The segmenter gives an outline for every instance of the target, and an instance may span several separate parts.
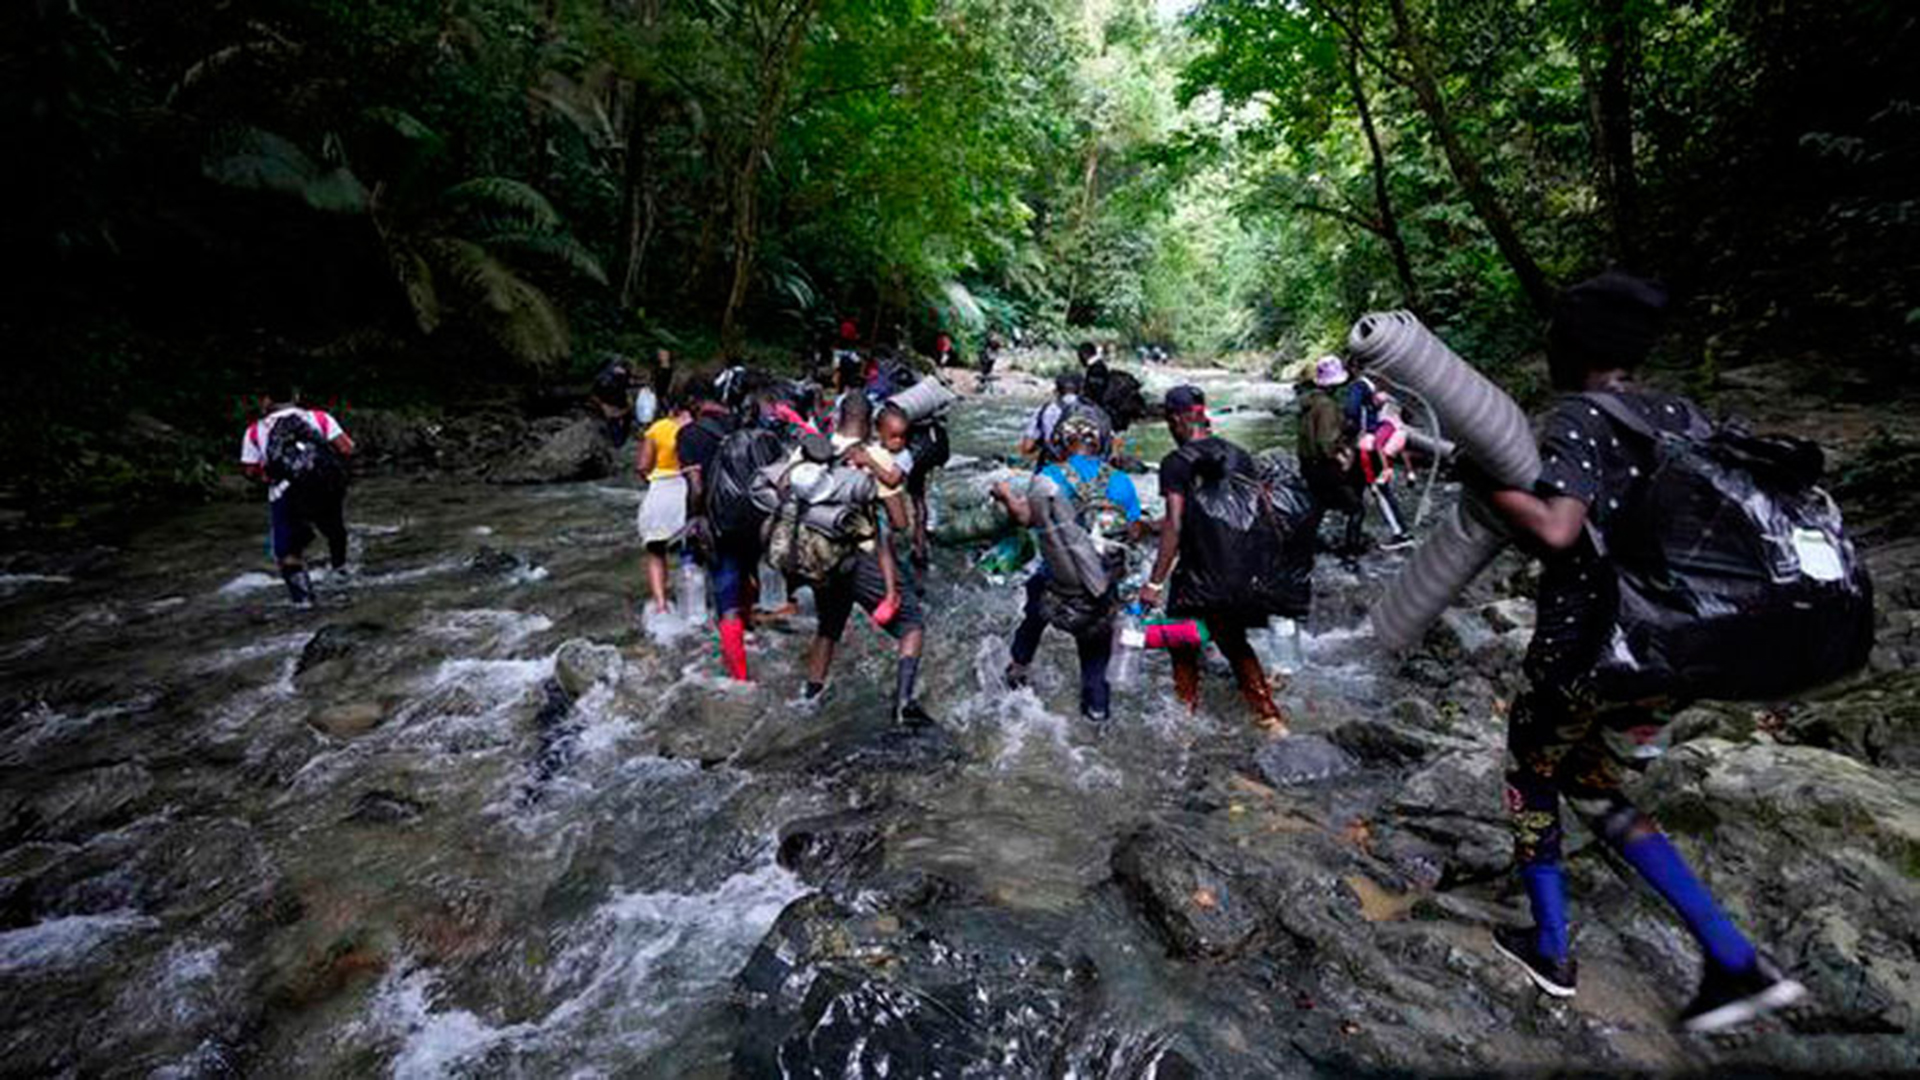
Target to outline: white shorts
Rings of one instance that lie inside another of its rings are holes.
[[[684,476],[675,475],[651,481],[638,511],[636,522],[642,543],[670,543],[681,538],[686,529],[688,484]]]

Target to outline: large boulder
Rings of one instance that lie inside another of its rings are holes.
[[[743,1019],[732,1061],[736,1074],[754,1076],[937,1076],[1044,1075],[1056,1071],[1096,1000],[1098,975],[1090,959],[1058,951],[1059,933],[1038,933],[1003,910],[970,907],[939,911],[855,911],[820,893],[790,903],[734,981],[734,1001]],[[990,949],[973,945],[983,937],[994,941]]]
[[[1827,1026],[1843,1032],[1911,1032],[1920,1021],[1920,796],[1905,773],[1878,770],[1850,757],[1813,747],[1702,738],[1677,747],[1651,769],[1633,795],[1664,824],[1735,919],[1808,985]]]
[[[1887,676],[1833,698],[1803,704],[1787,712],[1780,740],[1834,750],[1869,764],[1920,771],[1920,672],[1906,671]]]
[[[597,418],[583,417],[547,438],[531,451],[495,470],[489,477],[493,482],[511,484],[541,484],[599,479],[612,474],[615,449],[606,432],[605,424]]]

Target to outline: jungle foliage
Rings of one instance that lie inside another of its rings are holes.
[[[396,401],[578,380],[605,352],[671,344],[706,360],[746,349],[797,349],[851,315],[870,339],[922,346],[944,328],[970,350],[989,330],[1024,340],[1165,343],[1187,354],[1262,348],[1289,359],[1332,344],[1361,309],[1411,305],[1475,358],[1502,364],[1528,353],[1554,289],[1611,264],[1665,277],[1692,313],[1683,361],[1702,374],[1757,359],[1813,358],[1904,381],[1914,358],[1920,126],[1913,8],[1880,0],[1795,5],[1763,0],[754,0],[266,0],[250,4],[27,0],[0,18],[0,131],[10,152],[0,233],[18,266],[0,320],[17,357],[0,438],[17,470],[40,478],[86,472],[89,441],[138,410],[196,434],[222,432],[264,365],[295,364],[311,386]]]

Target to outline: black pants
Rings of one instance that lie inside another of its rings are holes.
[[[344,521],[344,492],[309,493],[290,488],[282,497],[270,504],[273,554],[278,561],[300,557],[317,532],[327,539],[331,566],[336,569],[345,565],[347,557],[347,531]]]
[[[1074,635],[1080,663],[1080,705],[1084,713],[1104,714],[1108,711],[1110,699],[1108,668],[1111,657],[1113,626],[1111,618],[1104,618]],[[1012,660],[1024,668],[1034,660],[1045,630],[1050,625],[1046,616],[1045,593],[1052,578],[1044,567],[1028,580],[1023,620],[1016,630],[1011,645]]]

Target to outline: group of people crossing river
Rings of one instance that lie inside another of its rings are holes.
[[[1291,722],[1249,637],[1272,617],[1305,618],[1323,513],[1345,512],[1344,558],[1361,552],[1362,493],[1375,491],[1394,545],[1407,531],[1383,485],[1407,436],[1393,400],[1332,355],[1316,361],[1302,405],[1298,467],[1220,436],[1201,387],[1176,384],[1148,409],[1135,382],[1088,344],[1021,434],[1021,466],[990,493],[1017,529],[1012,551],[1031,540],[1032,566],[1003,678],[1008,689],[1023,687],[1049,627],[1073,640],[1079,664],[1079,711],[1095,726],[1111,720],[1114,677],[1129,678],[1144,647],[1167,650],[1177,699],[1197,711],[1204,648],[1212,643],[1226,660],[1256,728],[1285,738]],[[817,379],[795,380],[733,366],[712,377],[672,379],[665,354],[644,377],[624,361],[605,372],[594,393],[613,438],[634,438],[634,464],[647,486],[638,514],[649,612],[690,611],[712,622],[726,676],[749,682],[748,634],[756,622],[791,617],[799,591],[811,591],[816,620],[805,663],[805,699],[825,693],[838,647],[857,608],[895,643],[892,717],[904,725],[936,722],[916,693],[928,620],[923,601],[930,563],[928,481],[951,454],[944,416],[958,396],[893,353],[862,351],[848,335],[824,353]],[[1570,997],[1577,990],[1562,862],[1561,799],[1671,906],[1702,948],[1706,976],[1681,1021],[1689,1030],[1716,1031],[1797,1001],[1804,992],[1739,933],[1656,824],[1621,793],[1637,738],[1665,723],[1672,702],[1609,700],[1589,677],[1611,619],[1602,554],[1608,532],[1643,493],[1659,440],[1632,438],[1633,427],[1683,434],[1699,412],[1690,402],[1639,390],[1630,374],[1653,344],[1667,301],[1653,284],[1611,273],[1568,290],[1556,312],[1550,336],[1552,380],[1567,396],[1545,422],[1540,480],[1531,490],[1499,484],[1463,463],[1463,479],[1508,533],[1544,559],[1537,632],[1524,666],[1530,687],[1508,714],[1507,805],[1515,836],[1515,865],[1535,926],[1495,932],[1494,945],[1547,994]],[[268,487],[274,554],[293,601],[311,603],[315,590],[301,555],[316,530],[327,537],[333,572],[345,572],[344,481],[351,440],[332,415],[300,407],[289,385],[273,385],[243,441],[242,464]],[[1151,521],[1129,472],[1125,430],[1157,412],[1175,446],[1156,466],[1164,514]],[[1618,423],[1587,403],[1602,395],[1632,414]]]

